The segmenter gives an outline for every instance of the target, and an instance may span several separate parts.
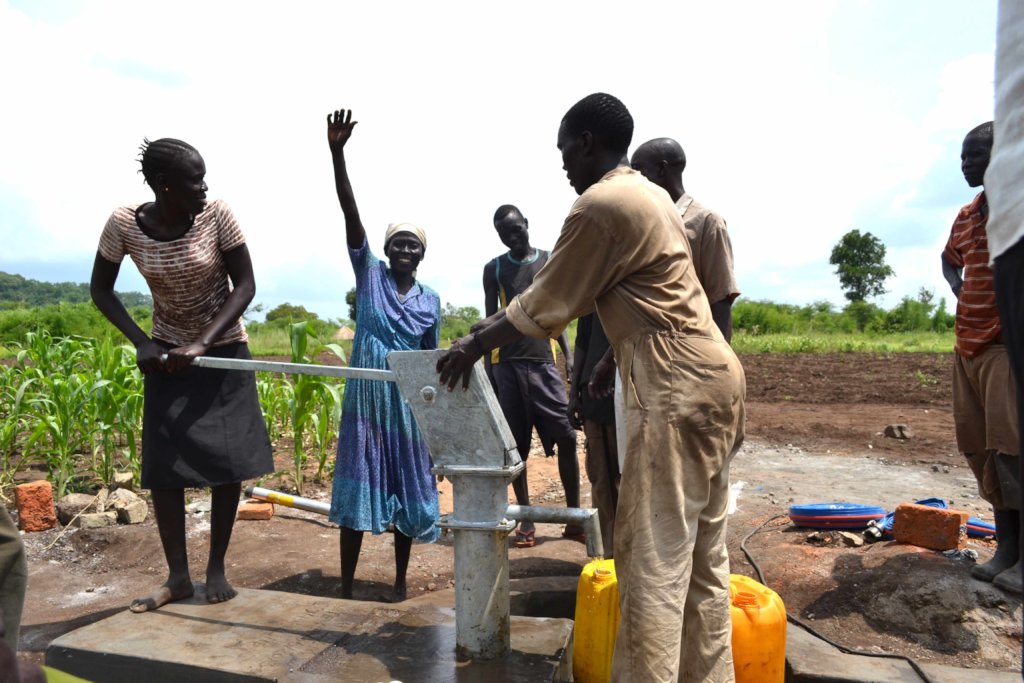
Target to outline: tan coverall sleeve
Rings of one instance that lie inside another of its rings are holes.
[[[723,300],[733,301],[740,294],[734,275],[732,244],[724,220],[713,212],[707,216],[700,248],[701,252],[698,256],[700,265],[698,276],[705,290],[710,305]]]
[[[599,217],[603,212],[586,197],[581,197],[566,220],[547,263],[538,274],[529,288],[510,302],[506,310],[506,318],[523,334],[535,338],[554,338],[561,334],[569,322],[594,310],[596,299],[621,279],[624,266],[610,225]]]

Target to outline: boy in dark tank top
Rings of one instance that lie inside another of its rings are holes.
[[[532,432],[535,427],[548,457],[557,450],[560,478],[565,491],[567,507],[580,507],[579,467],[576,455],[576,435],[567,418],[567,396],[564,382],[555,363],[555,340],[524,338],[493,350],[487,364],[499,401],[524,463],[524,470],[512,485],[519,505],[530,505],[525,465],[529,454]],[[498,235],[509,251],[488,262],[483,273],[486,315],[490,316],[507,306],[508,302],[528,288],[548,259],[548,252],[530,246],[527,220],[516,206],[503,205],[496,211],[493,221]],[[535,528],[531,522],[522,522],[516,532],[516,546],[531,547],[535,544]],[[558,339],[566,364],[567,377],[572,377],[572,357],[569,351],[567,336],[564,332]],[[568,525],[563,536],[583,541],[583,529],[577,525]]]

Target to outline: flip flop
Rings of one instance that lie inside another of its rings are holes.
[[[585,544],[586,542],[586,533],[582,530],[577,533],[570,532],[567,527],[563,532],[562,535],[565,539],[576,541]]]
[[[517,548],[531,548],[536,545],[535,528],[524,532],[518,529],[515,531],[515,539],[514,543]]]

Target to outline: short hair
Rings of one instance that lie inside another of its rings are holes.
[[[514,216],[526,220],[519,208],[514,205],[508,204],[499,206],[495,213],[492,221],[496,224],[500,221],[509,216]]]
[[[992,121],[990,121],[979,125],[974,128],[965,136],[965,140],[969,138],[977,139],[987,143],[992,144],[994,137],[994,125]]]
[[[685,169],[686,163],[686,156],[682,147],[675,139],[665,137],[650,140],[640,145],[634,152],[634,157],[638,154],[647,155],[657,161],[666,161],[668,165],[681,171]]]
[[[169,138],[162,138],[152,142],[145,138],[139,148],[140,154],[137,160],[141,166],[140,171],[148,184],[152,185],[159,173],[170,173],[178,170],[181,162],[191,154],[198,154],[198,150],[187,143],[180,140]]]
[[[605,93],[594,93],[580,100],[570,108],[561,121],[567,133],[577,135],[589,130],[599,144],[613,151],[625,153],[632,139],[634,124],[633,119],[625,105],[617,98]]]

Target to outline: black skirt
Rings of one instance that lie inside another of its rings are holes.
[[[274,469],[271,446],[259,403],[254,372],[245,371],[209,369],[191,367],[174,374],[149,374],[144,377],[144,403],[141,483],[143,488],[158,489],[215,486],[239,482],[272,473]],[[222,358],[252,359],[246,343],[233,343],[209,349],[207,355]]]

